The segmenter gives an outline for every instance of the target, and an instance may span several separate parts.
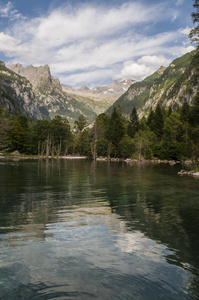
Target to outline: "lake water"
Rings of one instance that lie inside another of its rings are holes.
[[[181,169],[181,165],[157,164],[140,165],[136,163],[130,166],[125,163],[111,162],[96,162],[85,160],[61,160],[0,161],[0,299],[10,300],[15,299],[113,299],[165,300],[174,299],[199,299],[199,178],[186,176],[181,177],[176,173]]]

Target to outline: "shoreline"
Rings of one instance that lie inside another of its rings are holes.
[[[167,160],[153,159],[149,160],[145,159],[132,159],[126,158],[128,159],[118,158],[111,158],[103,157],[99,157],[95,160],[97,161],[101,161],[120,162],[124,162],[129,164],[134,163],[143,163],[141,164],[150,163],[154,163],[158,164],[162,163],[166,164],[167,163],[171,165],[181,164],[188,165],[194,165],[197,163],[190,160],[183,161]],[[1,152],[0,156],[0,160],[9,159],[35,159],[39,160],[48,159],[90,159],[86,156],[52,156],[35,156],[33,155],[31,156],[19,154],[19,155],[14,154],[8,155],[3,155]]]
[[[0,155],[0,160],[7,159],[14,159],[18,160],[23,159],[35,159],[39,160],[48,159],[85,159],[88,157],[84,156],[58,156],[60,157],[56,156],[52,157],[50,156],[46,157],[48,156],[29,156],[23,155],[25,156],[21,155]]]
[[[125,162],[130,164],[131,163],[158,163],[156,164],[163,163],[169,163],[170,165],[181,164],[190,165],[194,165],[194,162],[190,160],[183,161],[167,160],[154,159],[148,160],[150,159],[128,159],[130,158],[125,159],[115,158],[111,158],[109,159],[104,157],[100,157],[95,160],[99,161],[103,161],[120,162]]]

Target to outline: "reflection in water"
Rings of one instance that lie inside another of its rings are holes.
[[[199,291],[198,271],[199,253],[198,229],[199,221],[198,182],[197,178],[181,177],[176,176],[179,166],[159,165],[134,165],[130,166],[120,163],[94,162],[79,160],[57,160],[35,161],[1,162],[0,169],[0,299],[151,299],[198,299]]]

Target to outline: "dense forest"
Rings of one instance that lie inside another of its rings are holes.
[[[10,153],[17,150],[20,154],[58,157],[61,155],[81,155],[95,158],[99,157],[116,158],[151,159],[156,158],[170,160],[184,160],[189,159],[198,160],[199,156],[199,91],[192,106],[186,102],[181,106],[172,111],[171,106],[167,109],[158,104],[154,110],[151,110],[147,117],[143,117],[139,120],[136,108],[133,107],[129,120],[125,119],[119,106],[114,108],[111,115],[103,113],[98,116],[95,121],[92,128],[89,128],[83,114],[75,122],[75,126],[71,128],[67,119],[57,115],[52,121],[44,120],[31,121],[24,115],[14,116],[8,115],[4,108],[0,112],[0,143],[1,151]]]

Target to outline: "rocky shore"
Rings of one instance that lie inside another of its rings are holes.
[[[195,176],[199,176],[199,172],[197,172],[193,170],[187,171],[182,169],[180,172],[177,173],[180,175],[188,175]]]

